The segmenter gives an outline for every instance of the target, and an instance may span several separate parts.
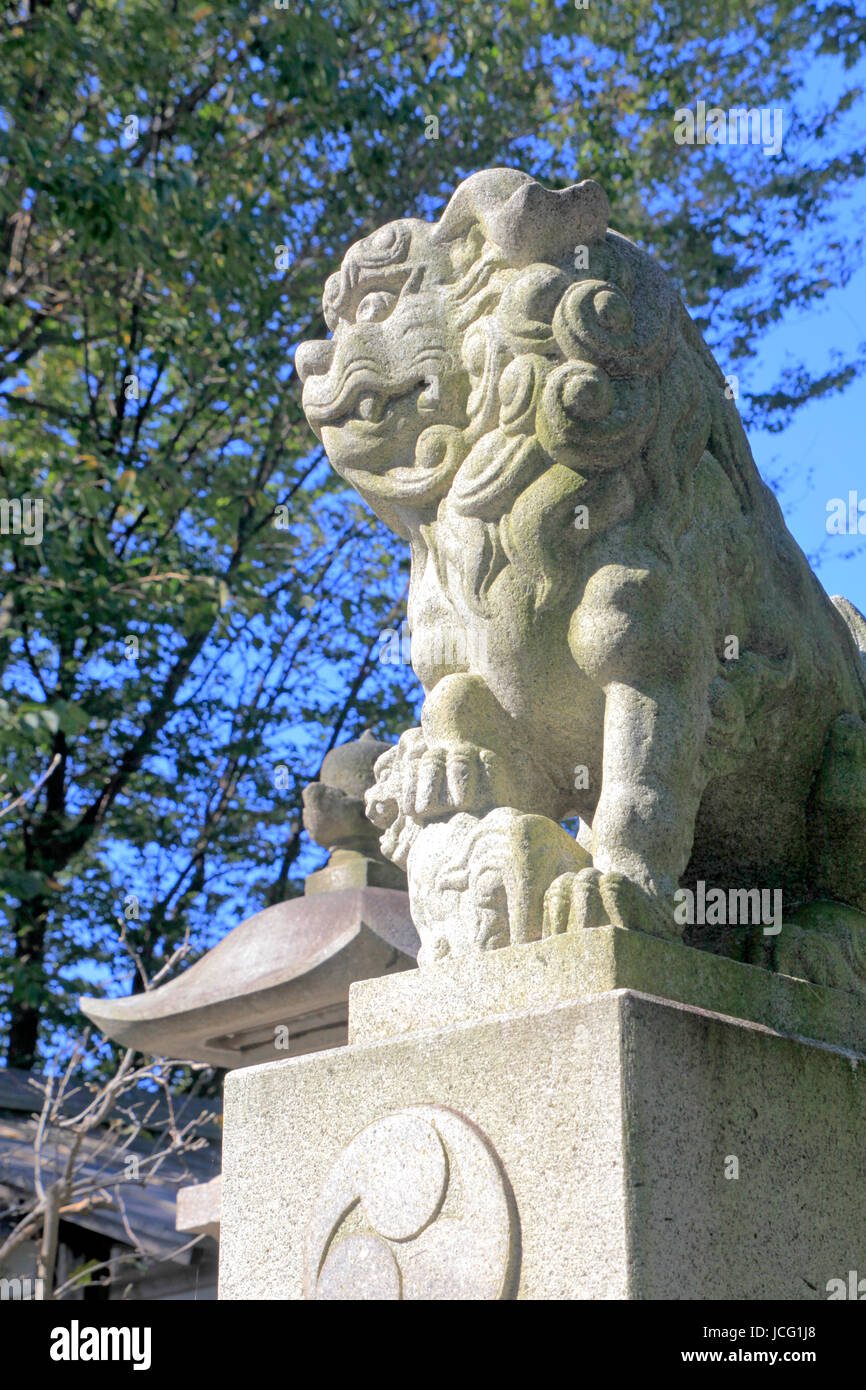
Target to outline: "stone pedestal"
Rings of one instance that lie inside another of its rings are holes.
[[[827,1299],[827,1283],[866,1266],[866,1017],[853,996],[616,928],[598,928],[357,984],[351,990],[349,1046],[234,1072],[226,1079],[220,1296],[227,1299],[373,1298],[680,1299]]]

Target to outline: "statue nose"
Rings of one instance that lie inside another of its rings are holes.
[[[296,350],[294,361],[295,369],[301,381],[305,382],[309,376],[324,375],[329,371],[333,357],[334,345],[331,340],[308,340],[300,344]]]

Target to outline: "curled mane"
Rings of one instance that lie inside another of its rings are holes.
[[[439,494],[451,486],[452,503],[466,513],[491,516],[512,502],[521,472],[529,484],[543,464],[559,463],[585,474],[618,467],[638,469],[656,495],[668,496],[683,524],[689,522],[693,474],[706,448],[722,466],[745,512],[760,510],[766,496],[724,376],[658,265],[630,241],[608,228],[609,206],[603,190],[590,179],[561,192],[551,192],[516,170],[495,170],[473,175],[457,188],[437,223],[424,229],[431,248],[447,257],[441,284],[446,317],[460,344],[460,362],[468,377],[465,427],[440,426],[420,437],[419,450],[451,459],[439,479]]]

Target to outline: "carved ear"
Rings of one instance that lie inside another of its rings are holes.
[[[501,248],[514,266],[521,267],[540,261],[555,264],[571,255],[576,245],[587,245],[604,239],[610,213],[609,201],[601,186],[592,180],[585,180],[559,192],[546,189],[539,183],[514,170],[496,169],[471,176],[456,190],[434,234],[436,241],[447,241],[460,234],[472,220],[477,221],[486,238]]]
[[[604,190],[594,180],[585,180],[562,191],[550,191],[537,182],[531,182],[516,190],[490,221],[488,236],[503,249],[513,264],[524,266],[534,262],[556,263],[573,253],[577,245],[587,245],[605,238],[611,208]]]
[[[531,182],[530,176],[519,171],[506,168],[497,168],[477,172],[461,182],[451,197],[433,233],[433,241],[448,242],[463,232],[474,222],[479,223],[485,233],[491,218],[511,196],[516,189]]]

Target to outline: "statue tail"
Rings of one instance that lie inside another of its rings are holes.
[[[860,656],[861,671],[864,687],[866,687],[866,617],[847,599],[839,595],[831,596],[831,601],[842,617],[852,637]]]
[[[851,712],[839,716],[830,729],[823,764],[812,791],[810,806],[811,840],[816,886],[819,895],[851,905],[866,913],[866,721]],[[834,596],[831,601],[844,620],[858,653],[861,682],[866,692],[866,618],[845,598]]]

